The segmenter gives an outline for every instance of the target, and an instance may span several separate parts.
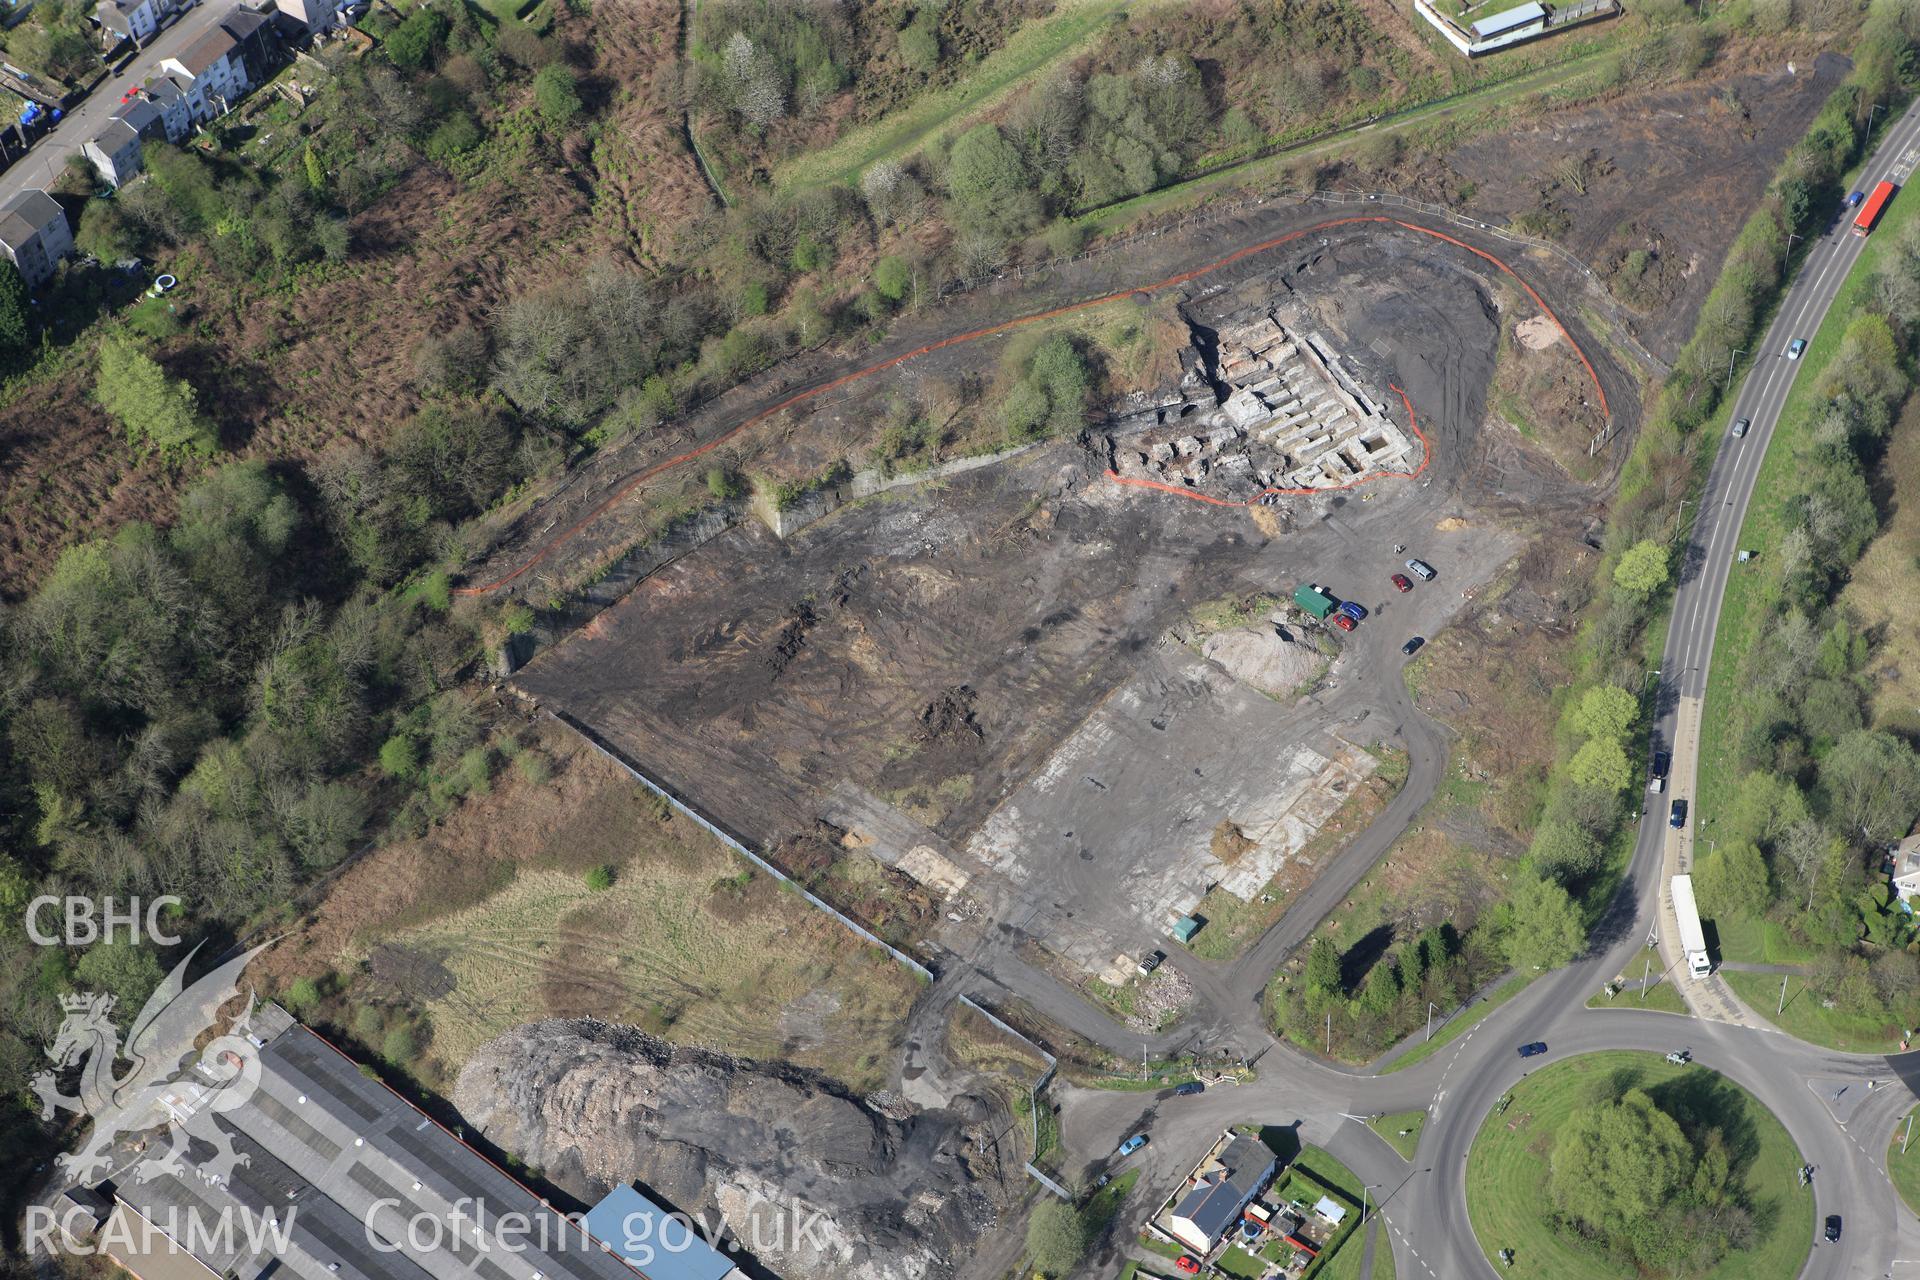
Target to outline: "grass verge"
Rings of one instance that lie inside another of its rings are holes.
[[[1920,1213],[1920,1134],[1906,1144],[1907,1148],[1903,1153],[1902,1137],[1909,1133],[1909,1125],[1920,1128],[1920,1107],[1916,1107],[1896,1129],[1889,1146],[1886,1161],[1887,1172],[1897,1192],[1910,1211]]]
[[[1627,982],[1649,980],[1655,984],[1643,995],[1638,989],[1624,989],[1611,996],[1605,988],[1588,999],[1586,1007],[1650,1010],[1684,1014],[1688,1011],[1671,975],[1665,972],[1657,948],[1646,948],[1623,967],[1619,977]]]
[[[1808,988],[1803,977],[1787,974],[1784,1009],[1781,1005],[1781,981],[1779,975],[1722,970],[1722,975],[1736,994],[1759,1014],[1788,1034],[1811,1043],[1845,1052],[1874,1053],[1897,1051],[1902,1028],[1886,1015],[1860,1015],[1823,1007],[1820,996]]]
[[[1475,1026],[1490,1013],[1519,994],[1532,981],[1528,975],[1517,975],[1508,979],[1477,1004],[1469,1005],[1445,1024],[1436,1029],[1431,1039],[1423,1042],[1384,1068],[1382,1074],[1389,1074],[1418,1064]]]
[[[1407,1161],[1412,1161],[1428,1113],[1423,1109],[1384,1114],[1368,1120],[1369,1126],[1386,1141]]]
[[[1699,1280],[1785,1280],[1799,1274],[1814,1230],[1812,1189],[1797,1185],[1802,1156],[1779,1121],[1746,1091],[1700,1066],[1675,1067],[1651,1052],[1609,1051],[1569,1059],[1534,1072],[1513,1089],[1511,1105],[1485,1119],[1469,1155],[1466,1174],[1469,1215],[1479,1243],[1496,1269],[1515,1280],[1626,1280],[1636,1272],[1571,1243],[1553,1232],[1542,1215],[1551,1141],[1595,1084],[1628,1073],[1659,1102],[1673,1104],[1664,1094],[1712,1083],[1715,1103],[1738,1110],[1727,1120],[1749,1130],[1751,1155],[1735,1172],[1753,1209],[1756,1228],[1753,1247],[1730,1255]],[[1496,1256],[1503,1247],[1516,1251],[1512,1267],[1500,1267]]]

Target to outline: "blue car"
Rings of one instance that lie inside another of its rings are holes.
[[[1852,208],[1859,206],[1864,201],[1864,192],[1856,190],[1851,193],[1847,199],[1847,207]]]
[[[1532,1042],[1519,1047],[1518,1052],[1522,1058],[1528,1058],[1546,1053],[1548,1049],[1546,1042]]]
[[[1138,1134],[1127,1139],[1118,1147],[1117,1156],[1124,1157],[1130,1155],[1145,1145],[1148,1139],[1146,1134]]]
[[[1204,1083],[1197,1081],[1189,1081],[1178,1086],[1174,1091],[1174,1096],[1192,1096],[1204,1092]]]
[[[1352,601],[1343,601],[1338,607],[1339,611],[1357,622],[1365,619],[1368,615],[1368,611],[1362,606]]]

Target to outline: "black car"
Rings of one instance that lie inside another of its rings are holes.
[[[1518,1052],[1521,1057],[1528,1058],[1546,1053],[1548,1049],[1547,1043],[1536,1041],[1520,1046]]]
[[[1653,754],[1652,761],[1651,776],[1664,779],[1668,776],[1671,763],[1670,753],[1665,751],[1657,751]]]
[[[1824,1234],[1827,1242],[1836,1242],[1840,1239],[1842,1221],[1840,1215],[1831,1215],[1826,1218]]]
[[[1402,645],[1402,653],[1409,656],[1416,653],[1425,643],[1423,637],[1416,636],[1411,638]]]
[[[1676,799],[1671,803],[1669,822],[1670,827],[1677,830],[1684,829],[1686,825],[1688,812],[1688,801],[1684,799]]]
[[[1204,1092],[1204,1083],[1197,1081],[1190,1081],[1177,1086],[1174,1091],[1174,1096],[1192,1096]]]

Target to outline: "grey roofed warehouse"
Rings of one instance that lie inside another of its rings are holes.
[[[159,1227],[129,1244],[124,1230],[102,1229],[102,1249],[141,1277],[231,1276],[238,1280],[291,1276],[322,1280],[632,1280],[645,1274],[607,1249],[572,1222],[276,1006],[263,1004],[252,1015],[252,1035],[260,1044],[260,1083],[247,1100],[213,1118],[248,1160],[225,1179],[204,1180],[196,1169],[103,1183],[124,1223],[130,1212]],[[275,1231],[210,1232],[203,1224],[222,1215],[267,1223]],[[188,1240],[177,1224],[201,1222],[203,1237]]]

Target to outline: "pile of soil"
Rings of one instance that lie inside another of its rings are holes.
[[[998,1222],[999,1206],[975,1173],[993,1159],[991,1130],[978,1119],[986,1109],[919,1111],[894,1098],[851,1098],[823,1077],[792,1068],[672,1046],[630,1027],[581,1018],[525,1024],[484,1046],[461,1071],[452,1098],[462,1113],[489,1141],[544,1171],[552,1182],[590,1202],[621,1183],[637,1181],[668,1208],[691,1215],[711,1230],[716,1246],[747,1253],[785,1280],[905,1280],[948,1276],[969,1248]]]
[[[1319,652],[1311,646],[1282,635],[1275,626],[1269,624],[1222,631],[1208,637],[1202,644],[1202,656],[1219,665],[1236,679],[1274,697],[1286,697],[1312,678],[1321,660]]]

